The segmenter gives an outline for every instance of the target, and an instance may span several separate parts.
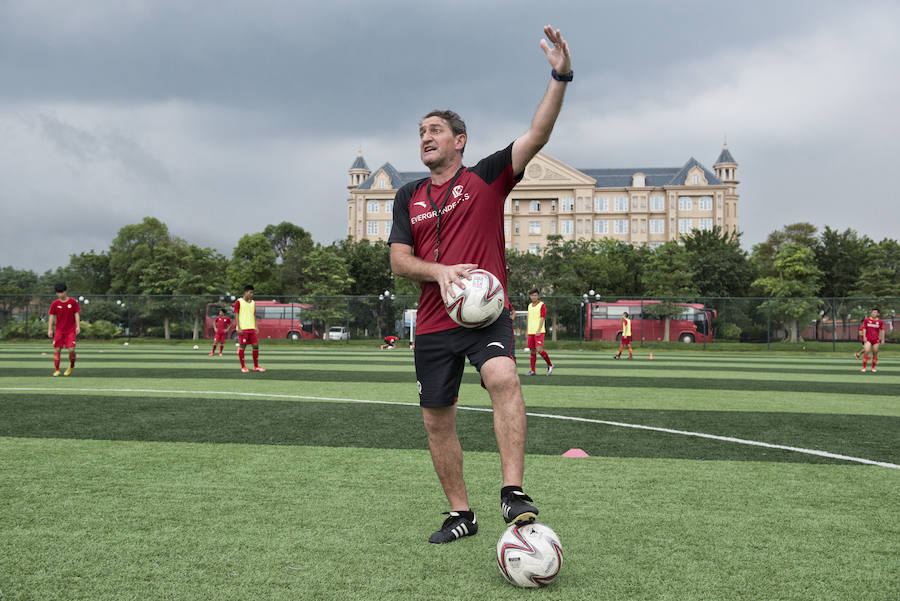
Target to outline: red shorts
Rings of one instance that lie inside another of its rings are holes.
[[[542,334],[527,334],[527,348],[532,349],[536,349],[536,346],[543,346],[545,334],[541,333]]]
[[[217,331],[214,338],[214,342],[218,343],[222,343],[226,342],[226,335],[225,331]]]
[[[57,330],[54,335],[53,344],[54,348],[68,348],[76,346],[76,334],[74,329],[67,332],[61,332]]]
[[[867,337],[865,341],[872,345],[879,344],[880,344],[880,337],[871,338]]]
[[[238,339],[241,346],[258,344],[258,340],[256,331],[249,331],[245,330],[239,334]]]
[[[631,342],[631,336],[623,336],[621,339],[621,344],[622,346],[629,345]]]

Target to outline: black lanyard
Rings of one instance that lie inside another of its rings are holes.
[[[439,211],[431,196],[431,179],[429,178],[426,194],[429,201],[433,209],[437,213],[436,232],[436,247],[434,252],[435,256],[435,262],[438,262],[439,256],[440,235],[441,225],[441,219],[443,211],[447,204],[450,194],[459,175],[464,171],[465,167],[463,166],[458,170],[447,188],[441,209]]]

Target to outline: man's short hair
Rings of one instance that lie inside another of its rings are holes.
[[[55,291],[58,293],[67,291],[67,286],[65,282],[60,282],[56,284],[55,285]]]
[[[251,291],[255,290],[254,289],[254,286],[249,284],[244,287],[244,292]]]
[[[627,312],[623,312],[623,316],[626,317],[630,316],[629,315]]]
[[[219,313],[224,315],[227,314],[227,311],[224,307],[220,307]]]
[[[540,294],[540,292],[538,288],[536,287],[534,287],[530,289],[528,293],[529,295],[537,293],[538,294]]]
[[[877,307],[872,307],[873,312],[874,311],[878,311],[880,314],[880,309]]]
[[[433,110],[423,117],[419,124],[421,126],[422,121],[430,117],[439,117],[448,123],[454,136],[461,135],[467,135],[466,124],[458,114],[451,110],[440,110],[436,109]],[[461,155],[464,153],[465,145],[461,151]]]

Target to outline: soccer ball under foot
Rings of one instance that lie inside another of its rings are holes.
[[[497,544],[497,560],[500,571],[507,580],[514,585],[525,588],[537,588],[547,586],[558,575],[561,568],[563,555],[559,538],[551,528],[540,522],[533,522],[525,525],[512,524],[502,534]]]

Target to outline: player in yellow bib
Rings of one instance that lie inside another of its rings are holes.
[[[622,329],[620,345],[618,352],[614,357],[614,359],[620,359],[623,349],[627,346],[629,353],[629,359],[633,359],[633,355],[631,343],[631,320],[629,317],[627,312],[623,312],[621,324]]]
[[[250,370],[245,366],[245,348],[249,343],[252,347],[252,356],[254,364],[253,371],[262,372],[267,370],[260,366],[258,361],[259,349],[255,316],[255,301],[253,301],[254,287],[250,285],[246,285],[243,296],[236,301],[234,310],[236,325],[235,330],[238,334],[240,348],[238,353],[242,372],[247,374]]]
[[[541,355],[547,365],[547,370],[546,375],[550,375],[553,371],[554,367],[547,353],[543,349],[545,330],[546,306],[539,298],[539,291],[537,287],[530,289],[529,294],[531,302],[528,307],[527,336],[527,346],[530,351],[530,370],[528,376],[535,375],[536,359],[537,354]]]

